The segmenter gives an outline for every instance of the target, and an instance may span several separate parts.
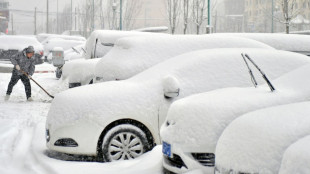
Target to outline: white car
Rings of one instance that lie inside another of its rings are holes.
[[[11,57],[18,52],[21,51],[29,46],[33,46],[35,51],[35,57],[36,61],[35,62],[36,64],[40,64],[43,63],[43,58],[42,60],[43,52],[43,45],[39,42],[38,42],[36,38],[32,37],[24,36],[17,36],[5,35],[1,35],[0,38],[0,61],[11,63],[10,60]]]
[[[200,169],[208,173],[214,173],[214,164],[217,157],[214,155],[217,143],[221,135],[227,126],[234,120],[243,114],[260,109],[272,106],[304,101],[310,99],[310,80],[308,76],[310,73],[310,63],[306,56],[294,53],[291,53],[291,59],[304,57],[305,65],[282,76],[272,81],[272,84],[276,90],[271,93],[267,84],[259,86],[256,88],[226,88],[191,96],[175,102],[170,107],[166,121],[162,126],[161,131],[161,136],[163,143],[164,160],[163,165],[166,170],[176,173],[181,173],[192,170]],[[263,71],[265,70],[264,65],[260,66]],[[259,76],[255,76],[256,78],[263,78]],[[250,74],[248,79],[250,82]],[[275,68],[279,65],[274,65]]]
[[[291,144],[304,137],[310,134],[310,102],[305,102],[301,103],[297,103],[272,107],[248,113],[236,119],[225,129],[218,142],[216,149],[216,174],[237,174],[241,173],[270,174],[279,173],[282,158],[285,151]]]
[[[131,37],[118,40],[113,49],[102,59],[97,63],[95,70],[96,81],[104,81],[125,80],[155,65],[172,57],[189,52],[203,49],[226,48],[265,48],[270,49],[271,47],[259,42],[253,40],[237,37],[209,35],[198,36],[196,35],[180,35],[176,36],[166,35],[153,36],[146,37]]]
[[[119,39],[124,37],[135,36],[144,36],[151,35],[151,33],[147,33],[130,31],[105,30],[104,30],[97,30],[92,32],[90,36],[87,40],[85,45],[85,49],[84,58],[87,60],[81,60],[69,62],[64,66],[63,71],[63,79],[68,80],[69,84],[69,88],[75,87],[88,84],[93,82],[96,64],[99,60],[98,58],[104,57],[114,46],[115,42]]]
[[[242,87],[250,86],[252,84],[247,73],[247,69],[245,66],[240,54],[243,52],[250,54],[255,61],[269,74],[269,79],[274,79],[291,70],[301,66],[310,61],[305,56],[287,52],[268,49],[263,49],[236,48],[232,49],[215,49],[203,50],[189,53],[172,58],[149,69],[127,80],[101,83],[71,89],[60,93],[55,96],[49,111],[46,124],[47,140],[47,146],[49,149],[70,154],[78,154],[102,157],[107,161],[111,161],[135,158],[152,148],[156,144],[160,144],[159,129],[166,118],[167,110],[172,102],[187,96],[197,93],[206,92],[220,88],[237,86]],[[258,83],[262,83],[263,79],[258,79]]]
[[[310,144],[310,137],[309,135],[303,138],[302,138],[288,147],[284,153],[282,159],[282,161],[280,169],[279,174],[306,174],[310,173],[310,148],[309,150]]]
[[[266,44],[276,49],[294,52],[310,56],[310,46],[309,48],[310,42],[310,36],[306,35],[287,34],[275,33],[216,33],[216,35],[233,36],[237,37],[241,37],[255,40]]]

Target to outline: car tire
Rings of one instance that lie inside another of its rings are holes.
[[[102,147],[101,147],[103,158],[105,162],[109,162],[123,160],[128,160],[136,158],[140,156],[148,150],[149,144],[148,146],[148,141],[145,133],[141,129],[136,126],[129,124],[124,124],[113,127],[111,130],[110,129],[104,137],[102,141]]]

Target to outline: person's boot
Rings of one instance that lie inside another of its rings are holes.
[[[32,102],[33,101],[32,97],[28,97],[27,100],[28,102]]]
[[[11,96],[7,94],[4,99],[6,101],[8,101],[10,97]]]

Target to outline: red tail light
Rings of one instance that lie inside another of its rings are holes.
[[[40,51],[40,55],[44,56],[43,55],[43,51]]]

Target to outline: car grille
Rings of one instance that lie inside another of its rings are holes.
[[[197,161],[204,166],[210,167],[214,167],[215,165],[215,155],[212,153],[192,153],[192,155],[196,161]]]
[[[187,167],[181,158],[181,157],[175,154],[173,154],[173,158],[172,158],[165,156],[164,157],[165,162],[172,166],[179,168],[185,167],[186,169]]]

